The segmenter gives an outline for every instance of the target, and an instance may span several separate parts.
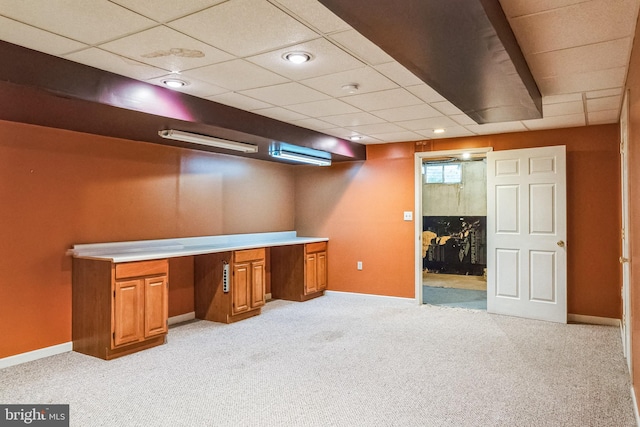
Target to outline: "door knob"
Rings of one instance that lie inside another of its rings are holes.
[[[629,261],[629,259],[625,257],[621,257],[623,256],[619,257],[619,261],[621,264],[624,263],[628,263]]]
[[[562,240],[561,240],[557,242],[557,244],[559,247],[563,247],[565,246],[565,242]]]

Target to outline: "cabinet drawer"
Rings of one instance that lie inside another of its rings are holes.
[[[265,259],[265,248],[258,248],[256,249],[240,250],[234,252],[234,262],[243,262],[261,259]]]
[[[164,259],[160,260],[142,261],[115,264],[115,278],[118,279],[133,277],[148,276],[153,275],[168,274],[168,259]]]
[[[305,249],[306,253],[312,253],[316,252],[325,251],[327,250],[327,241],[322,241],[324,242],[309,243],[305,245]]]

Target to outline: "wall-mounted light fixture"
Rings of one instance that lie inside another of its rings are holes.
[[[280,149],[278,150],[274,150],[269,153],[272,157],[280,158],[299,162],[303,163],[312,164],[320,166],[331,166],[331,160],[329,159],[321,158],[304,154],[297,153]]]
[[[163,138],[186,142],[209,146],[248,153],[254,153],[258,151],[258,146],[250,144],[228,140],[211,136],[203,135],[182,131],[169,129],[171,130],[161,130],[157,133]]]

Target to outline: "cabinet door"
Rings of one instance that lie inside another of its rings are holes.
[[[317,255],[316,273],[317,281],[317,290],[321,291],[327,289],[327,252],[318,252]]]
[[[251,270],[250,272],[251,265],[248,261],[241,263],[235,263],[233,269],[232,298],[232,305],[233,303],[232,312],[234,314],[241,313],[249,310],[250,298],[250,279]]]
[[[144,284],[145,288],[144,333],[145,338],[151,337],[160,334],[166,333],[168,330],[167,319],[168,321],[168,299],[167,276],[156,276],[158,277],[144,278]]]
[[[312,293],[317,291],[317,253],[309,253],[306,255],[305,266],[305,280],[304,293],[307,294]]]
[[[265,303],[265,261],[261,260],[259,261],[253,261],[251,264],[252,275],[251,276],[251,308],[262,307]]]
[[[116,281],[115,286],[113,310],[113,346],[117,346],[141,341],[144,337],[143,333],[144,285],[142,278],[129,280]]]

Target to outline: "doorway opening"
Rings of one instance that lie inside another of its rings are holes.
[[[483,149],[420,153],[416,153],[416,230],[419,235],[419,252],[416,256],[416,293],[419,303],[452,307],[487,310],[487,267],[486,254],[487,246],[486,223],[487,208],[486,155],[490,148]]]

